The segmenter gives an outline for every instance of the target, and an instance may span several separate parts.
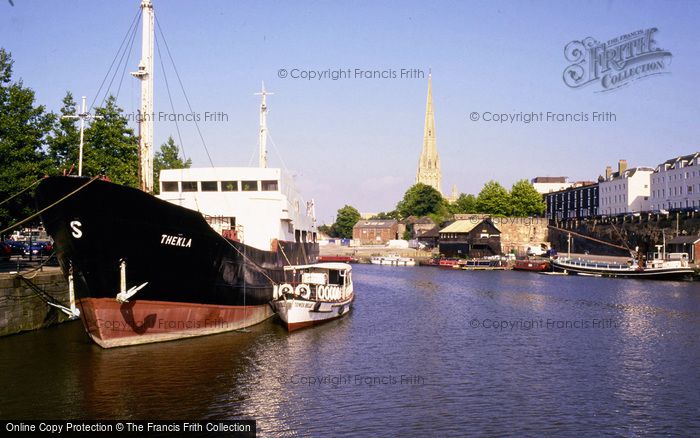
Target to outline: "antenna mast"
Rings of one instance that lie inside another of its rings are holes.
[[[100,116],[94,116],[87,112],[86,105],[86,96],[82,96],[82,100],[81,109],[80,113],[73,115],[66,115],[61,118],[66,119],[80,119],[80,134],[79,151],[78,172],[78,176],[82,176],[83,151],[84,141],[84,136],[85,120],[96,119],[100,119],[104,117]]]
[[[154,12],[151,0],[141,0],[142,16],[142,56],[138,67],[138,71],[130,73],[141,81],[141,102],[139,122],[139,132],[140,136],[139,153],[139,184],[142,191],[153,193],[153,94],[154,50]]]
[[[266,145],[267,139],[267,114],[266,95],[272,95],[275,93],[266,92],[263,81],[261,92],[255,94],[255,95],[261,95],[260,115],[259,144],[259,167],[263,168],[267,168],[267,149]]]

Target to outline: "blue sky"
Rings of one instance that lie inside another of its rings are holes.
[[[247,165],[256,151],[259,100],[254,94],[263,80],[274,95],[269,98],[269,128],[276,147],[270,144],[271,165],[284,165],[297,175],[298,184],[306,198],[315,198],[320,222],[330,222],[338,208],[347,202],[362,211],[390,211],[414,180],[422,139],[427,79],[370,79],[308,80],[277,77],[279,69],[323,70],[332,69],[395,70],[432,68],[437,141],[443,169],[443,192],[456,183],[460,192],[475,193],[492,177],[508,187],[518,179],[544,175],[565,175],[576,180],[594,178],[623,157],[631,164],[654,166],[670,157],[699,150],[700,91],[699,2],[659,2],[619,1],[563,2],[552,1],[416,2],[346,1],[260,2],[154,0],[154,8],[195,112],[226,112],[229,121],[200,123],[215,165]],[[14,0],[14,7],[4,0],[0,2],[0,45],[13,53],[16,76],[36,91],[39,102],[56,111],[66,90],[92,100],[139,6],[139,1],[71,1],[59,2]],[[656,45],[673,53],[669,74],[649,77],[612,92],[598,93],[595,86],[572,89],[563,84],[562,73],[569,64],[563,54],[567,43],[590,36],[600,41],[656,26]],[[615,112],[615,123],[524,123],[504,124],[470,120],[469,114],[487,112]],[[182,128],[185,151],[197,167],[209,164],[193,123],[183,123]],[[127,113],[137,111],[139,86],[127,73],[118,100]],[[160,67],[156,59],[156,111],[170,111]],[[188,111],[172,70],[166,66],[177,112]],[[175,133],[174,124],[156,124],[156,145]],[[134,71],[141,51],[137,40],[126,71]]]

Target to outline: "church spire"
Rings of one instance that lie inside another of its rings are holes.
[[[437,151],[435,126],[432,97],[432,74],[429,72],[428,81],[428,88],[426,108],[423,145],[416,178],[416,183],[422,183],[431,186],[441,193],[441,172],[439,156]]]

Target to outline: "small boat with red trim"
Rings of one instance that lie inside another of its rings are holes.
[[[317,324],[343,316],[350,311],[354,296],[350,265],[345,263],[319,263],[307,265],[284,266],[286,283],[275,285],[273,291],[274,299],[271,304],[290,332],[302,328]]]
[[[551,265],[548,260],[538,259],[525,259],[523,260],[515,260],[513,267],[513,270],[525,271],[538,272],[545,272],[551,270]]]

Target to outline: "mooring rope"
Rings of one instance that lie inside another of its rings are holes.
[[[39,183],[44,178],[40,178],[32,183],[31,184],[15,194],[6,199],[1,202],[0,201],[0,206],[8,202],[14,198],[18,196],[27,190]]]
[[[53,203],[37,212],[18,222],[0,231],[0,235],[33,219],[41,214],[72,196],[99,178],[99,176],[95,176],[86,183],[66,195]]]

